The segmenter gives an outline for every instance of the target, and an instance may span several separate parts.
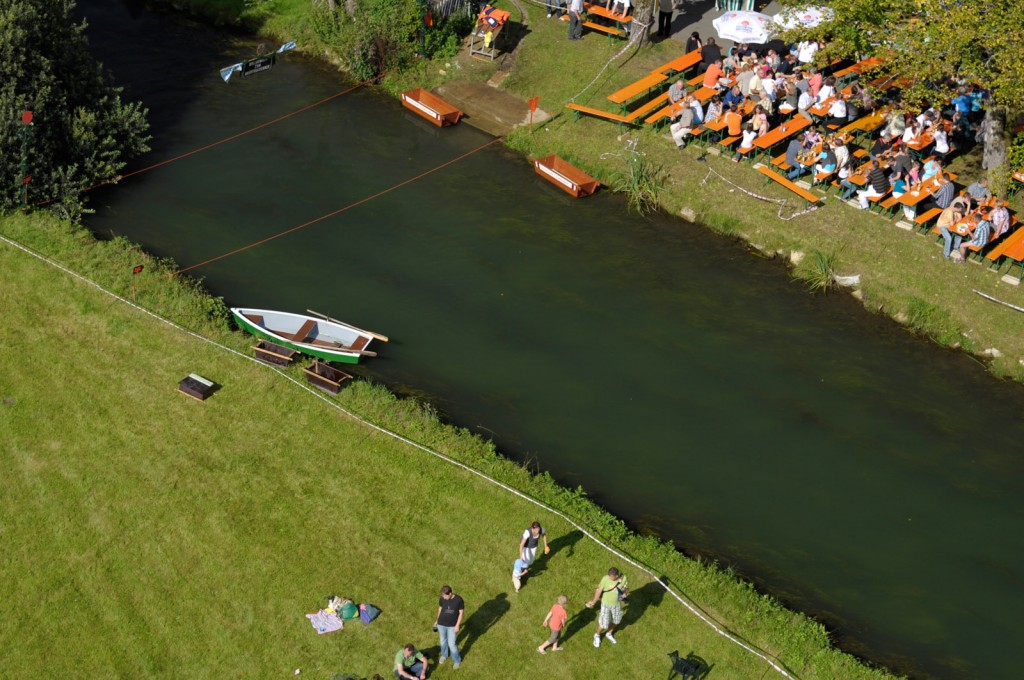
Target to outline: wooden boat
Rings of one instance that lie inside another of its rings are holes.
[[[401,100],[403,105],[439,127],[447,126],[456,124],[463,114],[460,110],[454,107],[435,95],[421,88],[416,88],[401,93]]]
[[[534,163],[536,172],[543,177],[576,198],[590,195],[600,186],[600,182],[556,155],[551,155],[543,158],[535,159]]]
[[[299,314],[269,310],[242,308],[231,308],[231,312],[240,326],[254,334],[307,355],[334,362],[358,363],[362,356],[376,356],[375,352],[366,349],[375,337],[383,337],[331,319]]]

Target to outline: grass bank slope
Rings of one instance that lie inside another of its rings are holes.
[[[668,672],[667,651],[694,652],[712,664],[717,679],[773,676],[764,663],[713,632],[650,580],[556,517],[482,479],[357,422],[268,369],[173,328],[6,244],[0,242],[0,302],[9,315],[0,333],[0,439],[0,540],[0,596],[7,610],[0,622],[0,675],[10,678],[65,677],[274,677],[301,668],[305,677],[385,673],[398,646],[410,640],[436,657],[437,642],[431,631],[439,585],[450,582],[467,600],[462,677],[652,678]],[[341,403],[563,508],[655,567],[717,619],[778,657],[801,677],[888,678],[830,647],[821,627],[718,571],[683,558],[665,545],[635,536],[584,498],[495,455],[489,444],[438,421],[418,405],[361,382],[343,393]],[[90,242],[83,232],[39,217],[0,219],[0,232],[26,240],[110,286],[128,289],[123,264],[145,258],[124,241]],[[618,645],[592,648],[593,612],[581,608],[602,573],[613,564],[627,571],[634,591]],[[166,278],[159,262],[147,261],[149,277],[136,293],[149,304],[160,299],[173,316],[206,319],[214,334],[243,349],[250,341],[211,320],[219,302],[173,303],[200,294]],[[379,605],[385,613],[374,625],[351,624],[342,632],[318,637],[302,616],[334,593]],[[520,531],[535,518],[550,530],[553,551],[519,595],[512,592],[509,575]],[[544,638],[540,622],[554,597],[568,594],[572,618],[566,652],[539,656],[533,649]],[[176,393],[176,382],[192,371],[214,379],[222,388],[204,404]]]

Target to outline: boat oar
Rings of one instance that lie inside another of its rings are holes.
[[[339,343],[333,343],[337,349],[344,352],[356,354],[360,356],[375,357],[377,356],[377,353],[373,351],[352,349],[348,348],[343,345]]]
[[[350,328],[357,331],[368,335],[382,342],[388,342],[389,338],[386,336],[359,328],[310,309],[306,309],[307,312],[323,318],[327,320]]]

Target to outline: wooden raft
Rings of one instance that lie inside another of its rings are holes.
[[[401,100],[403,105],[439,127],[447,126],[456,124],[463,114],[460,110],[452,106],[432,93],[421,88],[416,88],[401,93]]]
[[[543,158],[535,159],[534,164],[537,173],[552,183],[576,198],[591,195],[600,186],[600,182],[556,155],[551,155]]]

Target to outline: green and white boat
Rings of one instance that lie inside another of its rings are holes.
[[[262,309],[230,308],[239,326],[254,334],[307,355],[333,362],[358,363],[362,356],[377,356],[367,349],[373,339],[387,341],[387,337],[354,327],[323,315],[314,316]]]

